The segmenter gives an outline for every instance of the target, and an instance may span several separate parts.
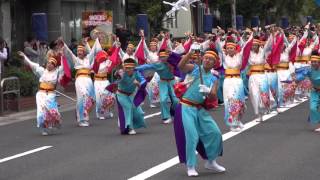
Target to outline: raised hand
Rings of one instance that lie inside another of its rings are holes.
[[[41,41],[37,40],[36,43],[37,48],[39,48],[40,44],[40,42]]]
[[[308,22],[308,23],[305,27],[305,29],[309,29],[310,27],[310,22]]]
[[[26,56],[25,55],[22,51],[18,51],[17,54],[22,57]]]
[[[142,29],[140,29],[139,36],[144,37],[144,30]]]
[[[164,37],[165,35],[163,31],[160,31],[160,35],[159,33],[160,37]]]
[[[83,43],[87,43],[89,39],[89,37],[85,37],[84,39],[83,37]]]

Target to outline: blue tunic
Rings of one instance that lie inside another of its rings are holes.
[[[138,72],[133,72],[135,73],[131,76],[130,76],[126,73],[124,73],[123,77],[121,79],[118,83],[118,88],[123,91],[128,93],[132,93],[135,92],[136,88],[136,85],[133,83],[135,79],[136,80],[140,82],[140,84],[144,83],[145,81],[144,77]]]
[[[173,110],[173,106],[174,108],[178,102],[178,100],[174,92],[173,86],[175,82],[173,73],[168,63],[164,62],[157,62],[159,63],[147,64],[146,64],[136,67],[136,70],[143,72],[143,71],[152,70],[158,73],[158,74],[160,78],[159,86],[160,96],[160,100],[161,116],[162,120],[166,120],[170,118],[171,116],[170,112],[170,108],[168,105],[169,98],[172,104],[171,110]]]
[[[146,127],[144,120],[143,112],[140,106],[135,106],[134,101],[134,97],[133,95],[136,90],[136,85],[133,83],[135,79],[136,80],[142,84],[146,81],[145,80],[142,75],[138,72],[133,72],[135,73],[131,76],[130,76],[126,73],[125,72],[122,78],[118,83],[118,89],[129,94],[125,94],[118,91],[117,96],[118,107],[119,115],[120,130],[122,134],[126,134],[131,129],[135,129],[143,127]],[[127,95],[130,94],[132,95]]]
[[[193,106],[181,103],[181,112],[176,112],[175,121],[175,128],[176,134],[177,146],[178,151],[181,162],[185,162],[188,167],[195,167],[197,163],[196,151],[201,145],[203,154],[199,152],[205,159],[212,160],[216,159],[218,156],[222,155],[223,148],[222,141],[222,136],[220,130],[218,126],[209,113],[206,109]],[[199,66],[195,66],[192,72],[187,74],[195,78],[186,92],[183,96],[183,98],[195,103],[204,103],[204,95],[201,93],[199,93],[200,75],[199,70]],[[218,79],[209,72],[205,72],[201,66],[202,70],[203,84],[211,88]],[[185,135],[181,136],[177,135],[178,130],[176,128],[178,127],[176,124],[180,124],[178,123],[182,122],[183,131]],[[186,138],[184,140],[178,139],[182,137]]]
[[[201,93],[199,93],[200,77],[200,75],[199,66],[195,65],[195,67],[191,73],[188,74],[194,78],[194,80],[191,85],[183,96],[183,98],[185,98],[193,102],[200,104],[204,102],[204,95]],[[210,71],[206,73],[202,67],[202,72],[203,84],[207,86],[208,87],[212,87],[214,83],[217,79],[215,76],[214,77]]]
[[[310,121],[312,124],[316,124],[320,123],[320,111],[319,113],[320,106],[319,108],[320,102],[320,92],[316,91],[315,88],[320,88],[320,69],[318,70],[311,68],[311,69],[308,74],[309,77],[314,88],[311,92],[310,97]]]

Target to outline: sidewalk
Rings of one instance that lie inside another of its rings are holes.
[[[1,126],[14,123],[33,119],[35,120],[36,118],[36,109],[35,96],[31,97],[21,98],[24,104],[21,104],[21,108],[20,112],[12,111],[7,111],[1,116],[0,117],[0,126]],[[68,111],[73,110],[75,109],[76,103],[69,99],[61,95],[57,97],[57,100],[60,106],[59,109],[60,113]],[[76,99],[76,94],[74,88],[63,89],[59,88],[58,91],[61,92],[74,99]]]

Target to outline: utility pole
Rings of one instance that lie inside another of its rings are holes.
[[[236,26],[236,0],[231,0],[231,11],[232,17],[231,22],[232,28],[234,28],[235,30]]]

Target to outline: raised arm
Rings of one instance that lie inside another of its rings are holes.
[[[253,33],[252,33],[242,49],[240,53],[239,59],[240,58],[242,64],[241,69],[241,70],[245,69],[248,63],[248,61],[250,54],[253,42]]]
[[[316,33],[313,37],[313,42],[310,46],[311,49],[315,49],[313,48],[319,44],[319,38],[317,34]]]
[[[121,47],[120,48],[119,55],[121,59],[122,60],[125,54],[125,53]]]
[[[300,44],[303,40],[307,38],[308,34],[308,30],[305,30],[303,35],[300,39],[298,43]]]
[[[77,64],[76,63],[77,58],[69,48],[67,45],[67,44],[64,43],[64,45],[63,52],[66,57],[70,62],[71,60],[73,64]]]
[[[18,50],[18,55],[22,57],[25,63],[26,64],[30,67],[35,75],[40,78],[44,72],[45,69],[38,64],[31,61],[23,52],[19,51]]]
[[[85,46],[86,52],[89,53],[91,52],[91,48],[86,38],[85,40],[85,44],[84,42]]]
[[[95,57],[98,52],[102,50],[102,48],[98,38],[96,38],[95,42],[91,50],[90,49],[90,53],[86,56],[89,58],[90,62],[90,64],[93,64],[94,60]]]
[[[220,43],[220,38],[218,37],[215,42],[215,46],[221,60],[221,63],[223,63],[225,58],[225,54],[222,48],[221,41]]]
[[[245,33],[239,38],[239,40],[238,45],[239,43],[240,47],[244,47],[243,46],[245,43],[244,39]]]
[[[289,43],[288,39],[285,34],[283,34],[284,36],[284,43],[286,46],[287,47],[288,47],[290,43]]]
[[[273,41],[274,43],[274,38],[272,34],[269,35],[271,36],[269,36],[267,41],[263,49],[263,51],[265,55],[272,51]],[[280,35],[285,36],[283,34]]]
[[[204,53],[208,48],[209,50],[210,45],[210,41],[212,40],[209,39],[207,40],[202,43],[201,44],[201,49]]]
[[[149,56],[150,52],[148,47],[144,38],[142,38],[141,41],[143,41],[144,49],[144,51],[146,55],[147,59],[149,59]]]
[[[251,51],[251,47],[248,47],[253,44],[251,43],[250,43],[253,39],[253,33],[251,33],[250,37],[248,39],[244,44],[242,48],[240,53],[241,57],[241,59],[247,49],[250,49]]]
[[[168,50],[168,51],[172,51],[173,50],[172,45],[173,44],[170,38],[168,40],[168,46],[167,44]]]
[[[293,47],[296,43],[297,41],[297,37],[294,37],[294,38],[290,44],[289,43],[286,49],[287,52],[290,52]]]
[[[187,54],[183,56],[178,65],[178,67],[183,73],[187,73],[191,72],[194,68],[194,65],[189,63],[189,59],[190,59],[193,53],[192,52],[188,52]]]

